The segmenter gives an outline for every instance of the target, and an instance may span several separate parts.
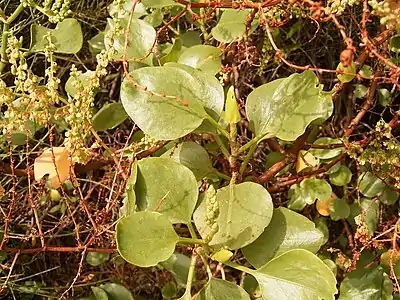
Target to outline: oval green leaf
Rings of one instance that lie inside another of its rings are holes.
[[[123,286],[124,285],[113,283],[107,283],[99,287],[106,291],[108,298],[108,300],[132,300],[134,299],[130,291]]]
[[[218,41],[224,43],[228,43],[232,42],[237,39],[241,39],[245,31],[245,27],[246,23],[250,10],[225,9],[222,14],[220,19],[216,26],[212,28],[211,32],[214,38]]]
[[[250,182],[245,182],[240,184],[227,186],[218,190],[216,197],[219,207],[219,213],[217,221],[219,227],[218,231],[210,242],[210,246],[217,248],[226,246],[231,249],[238,249],[251,243],[258,238],[270,222],[273,212],[273,206],[271,196],[265,188],[258,184]],[[195,224],[202,237],[206,237],[209,230],[205,224],[205,206],[200,204],[194,215]]]
[[[352,177],[352,173],[350,169],[347,167],[343,165],[340,165],[340,167],[338,171],[333,173],[329,175],[329,179],[331,183],[332,184],[338,186],[344,186],[350,183]]]
[[[119,102],[115,103],[110,103],[103,106],[93,117],[92,123],[95,131],[105,131],[109,129],[113,129],[125,121],[129,117],[125,111],[123,105]]]
[[[250,300],[248,293],[242,288],[236,284],[220,279],[216,278],[212,278],[203,288],[195,298],[197,300]]]
[[[144,21],[140,19],[136,19],[132,18],[129,28],[128,41],[127,46],[125,52],[125,34],[120,35],[115,38],[113,46],[117,53],[112,57],[115,59],[122,59],[124,52],[127,59],[140,59],[141,61],[150,65],[152,64],[152,55],[146,56],[150,50],[153,46],[156,38],[156,33],[154,28],[150,25]],[[114,20],[109,18],[108,21],[108,27],[107,25],[105,36],[107,36],[107,33],[114,30]],[[121,25],[124,29],[128,27],[129,18],[120,19]]]
[[[374,175],[373,173],[369,172],[364,172],[359,176],[358,181],[359,187],[361,194],[362,194],[367,197],[371,198],[376,196],[380,193],[386,188],[386,184],[379,178]]]
[[[339,147],[341,148],[325,149],[321,149],[313,148],[309,150],[314,156],[320,159],[331,159],[336,157],[345,151],[344,147]],[[328,145],[337,144],[341,143],[340,140],[328,137],[322,137],[318,139],[312,144],[314,144],[324,146],[324,145]]]
[[[210,75],[214,76],[219,72],[222,65],[221,60],[221,50],[215,47],[207,45],[197,45],[187,49],[183,51],[179,58],[178,63],[184,64],[200,70]]]
[[[193,173],[185,166],[172,160],[165,158],[159,158],[156,157],[144,159],[138,162],[138,168],[137,181],[135,186],[136,200],[139,210],[157,211],[168,217],[172,223],[189,223],[198,198],[198,190],[197,181]]]
[[[55,45],[55,53],[71,54],[75,54],[79,52],[82,47],[83,43],[83,36],[81,27],[79,23],[76,19],[71,18],[67,18],[60,22],[55,29],[50,29],[36,24],[32,24],[31,29],[31,38],[30,51],[35,52],[43,52],[48,46],[48,41],[46,37],[50,33],[52,43]]]
[[[274,214],[270,223],[259,238],[249,245],[243,248],[242,251],[247,260],[255,267],[258,268],[262,266],[272,258],[277,256],[289,250],[296,249],[306,249],[313,253],[317,253],[324,241],[324,236],[321,231],[317,229],[314,223],[305,217],[284,207],[279,208],[274,210]]]
[[[121,256],[128,262],[141,267],[145,267],[154,266],[170,257],[174,251],[179,238],[167,217],[159,213],[155,212],[146,211],[144,212],[138,212],[121,219],[117,224],[116,229],[116,236],[117,248]]]
[[[163,154],[161,157],[169,158],[185,166],[191,170],[194,174],[197,180],[201,180],[208,174],[213,172],[212,163],[207,152],[203,147],[198,144],[194,142],[188,141],[190,142],[184,142],[172,148]]]
[[[196,77],[181,68],[167,67],[147,67],[133,71],[129,77],[125,78],[121,88],[121,101],[127,113],[140,128],[147,134],[159,140],[171,140],[179,138],[191,132],[201,125],[202,121],[206,118],[206,113],[203,106],[210,107],[219,107],[218,103],[223,102],[223,95],[222,86],[220,91],[216,90],[214,86],[210,86],[206,80],[203,81],[201,77]],[[143,87],[147,87],[147,91],[143,91]],[[140,88],[135,87],[138,84]]]
[[[289,141],[293,141],[303,133],[308,125],[313,121],[319,119],[325,120],[331,115],[333,108],[331,93],[322,91],[323,86],[319,84],[317,76],[312,71],[305,71],[300,74],[294,74],[284,79],[278,79],[259,87],[251,92],[247,99],[246,108],[246,112],[252,127],[257,135],[275,136],[283,140]]]
[[[277,300],[288,299],[305,300],[314,299],[335,300],[334,296],[337,292],[336,285],[336,278],[326,264],[315,255],[307,250],[301,249],[295,249],[287,252],[275,258],[259,269],[250,272],[257,280],[261,288],[263,299],[268,300]]]

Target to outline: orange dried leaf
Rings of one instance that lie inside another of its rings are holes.
[[[61,184],[67,180],[70,174],[70,161],[68,157],[68,153],[65,147],[53,147],[52,149],[48,149],[43,152],[40,156],[35,159],[34,166],[34,176],[36,181],[38,181],[46,175],[49,174],[49,180],[51,184],[52,188],[56,189],[61,186]],[[52,150],[54,154],[54,162],[52,156],[53,158]]]

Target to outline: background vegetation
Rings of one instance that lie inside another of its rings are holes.
[[[0,127],[1,184],[0,191],[0,299],[7,299],[231,299],[398,299],[400,270],[399,235],[400,147],[399,142],[400,2],[395,0],[259,1],[116,0],[112,2],[73,0],[1,0],[0,5],[1,38],[0,57]]]

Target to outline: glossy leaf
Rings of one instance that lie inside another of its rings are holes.
[[[247,98],[246,109],[247,116],[256,135],[275,136],[283,140],[292,141],[304,133],[307,126],[313,121],[319,119],[325,120],[331,115],[333,108],[331,94],[327,92],[322,91],[323,86],[319,84],[317,76],[312,71],[305,71],[300,74],[293,74],[287,78],[275,80],[253,90]]]
[[[259,238],[249,245],[243,248],[242,251],[247,260],[255,267],[258,268],[262,266],[272,258],[277,256],[289,250],[296,249],[305,249],[315,253],[317,252],[323,243],[324,236],[321,231],[316,228],[314,223],[305,217],[284,207],[279,208],[274,210],[274,214],[270,223]]]
[[[108,9],[110,16],[115,17],[115,14],[118,13],[117,17],[120,19],[128,19],[130,16],[131,10],[133,6],[134,0],[124,0],[123,2],[122,9],[119,8],[114,2],[110,4]],[[132,17],[137,19],[147,14],[146,9],[143,4],[144,3],[135,3],[135,8],[133,12]]]
[[[238,106],[233,86],[231,86],[228,90],[226,97],[225,110],[223,115],[223,119],[229,124],[230,123],[234,124],[238,123],[241,119],[241,117]]]
[[[160,262],[160,265],[172,273],[178,285],[182,286],[186,286],[186,283],[188,275],[190,264],[190,260],[186,255],[179,253],[173,253],[166,261]]]
[[[397,53],[397,54],[400,53],[400,34],[393,36],[390,39],[389,48],[390,46],[390,51]]]
[[[197,300],[250,300],[250,298],[246,291],[236,284],[220,279],[213,277],[203,288],[195,298]]]
[[[229,43],[235,40],[242,38],[245,31],[245,26],[250,10],[245,10],[227,9],[223,11],[223,12],[221,17],[216,26],[212,28],[211,32],[214,38],[218,41],[224,43]]]
[[[182,42],[180,38],[175,38],[177,39],[173,39],[173,44],[171,44],[165,49],[164,50],[160,59],[161,64],[163,65],[169,62],[177,62],[181,51],[182,46]]]
[[[385,106],[389,105],[390,101],[391,95],[390,91],[384,88],[380,88],[382,89],[377,89],[377,91],[376,92],[378,97],[378,101],[380,105]]]
[[[108,261],[110,256],[110,254],[109,253],[93,252],[89,252],[86,256],[86,262],[92,266],[98,266]]]
[[[364,196],[369,197],[371,198],[376,196],[384,190],[386,186],[384,182],[379,178],[374,175],[373,173],[369,172],[365,172],[359,175],[358,182],[360,191]]]
[[[101,109],[93,116],[92,122],[94,130],[99,131],[105,131],[109,129],[113,129],[125,121],[128,117],[127,113],[125,112],[124,108],[120,102],[114,102],[116,103],[111,103],[103,105]]]
[[[365,85],[359,84],[357,84],[356,86],[355,84],[354,95],[357,98],[363,98],[367,95],[368,89]]]
[[[380,202],[383,204],[388,205],[392,205],[396,203],[399,198],[399,194],[394,187],[390,186],[388,186],[382,193],[379,197]]]
[[[128,114],[139,127],[146,133],[151,136],[160,140],[172,140],[184,136],[199,127],[206,115],[203,105],[212,110],[220,109],[222,111],[224,100],[223,91],[221,85],[217,86],[212,79],[207,79],[205,74],[197,73],[194,69],[189,73],[181,68],[169,67],[159,67],[143,68],[136,70],[130,74],[131,78],[125,78],[121,88],[121,100],[124,107]],[[134,82],[138,84],[142,87],[146,87],[147,91],[134,87]],[[164,93],[167,97],[161,97]]]
[[[185,166],[191,170],[194,174],[197,180],[201,180],[208,174],[212,173],[213,171],[212,163],[207,152],[203,147],[198,144],[194,142],[188,141],[190,142],[184,142],[172,148],[163,154],[161,157],[169,158]]]
[[[245,182],[240,184],[227,186],[218,190],[216,197],[219,207],[219,214],[217,220],[219,229],[209,244],[216,249],[225,246],[231,249],[238,249],[251,243],[258,238],[270,222],[273,212],[273,207],[270,194],[261,185],[250,182]],[[194,216],[196,226],[202,237],[207,236],[208,230],[204,220],[205,210],[205,205],[198,207]]]
[[[197,45],[187,49],[183,51],[179,58],[178,63],[184,64],[200,70],[208,74],[213,76],[218,73],[222,65],[221,60],[221,50],[215,47],[207,45]]]
[[[125,34],[120,35],[114,39],[114,43],[113,46],[117,52],[112,58],[121,59],[125,53],[127,59],[140,59],[140,61],[151,65],[152,61],[152,55],[149,55],[146,57],[150,50],[153,46],[156,38],[156,33],[154,28],[143,20],[133,18],[129,26],[128,42],[125,52]],[[110,31],[114,30],[114,23],[113,19],[108,19],[108,24],[105,35]],[[128,27],[129,18],[120,19],[121,25],[124,29]]]
[[[145,17],[144,20],[145,21],[155,28],[161,25],[164,17],[164,15],[161,9],[155,9],[153,12]]]
[[[104,32],[100,32],[88,41],[89,49],[89,50],[91,54],[95,55],[99,54],[102,50],[105,50],[104,39]]]
[[[156,212],[144,211],[146,212],[138,212],[121,219],[117,224],[116,229],[116,235],[117,247],[120,254],[125,260],[137,266],[144,267],[154,266],[170,257],[174,251],[179,238],[172,225],[168,220],[166,216]]]
[[[329,175],[329,179],[331,183],[332,184],[338,186],[344,186],[350,183],[352,177],[352,173],[350,169],[348,167],[341,165],[338,171]]]
[[[307,178],[300,183],[301,190],[306,203],[308,204],[312,204],[318,199],[322,201],[328,201],[330,198],[332,193],[332,189],[328,182],[322,179],[312,178]]]
[[[172,160],[165,158],[158,158],[147,158],[138,162],[138,174],[135,188],[137,204],[140,210],[157,211],[168,217],[172,223],[189,223],[197,201],[198,193],[197,181],[193,173],[185,166]]]
[[[336,284],[336,280],[330,269],[314,254],[304,249],[295,249],[287,252],[273,259],[259,269],[250,272],[257,280],[261,288],[263,299],[268,300],[294,299],[299,300],[318,299],[331,300],[335,299],[334,295],[337,293]]]
[[[49,43],[46,37],[50,33],[52,43],[54,44],[56,49],[55,52],[57,53],[70,54],[75,54],[79,52],[82,47],[83,43],[83,36],[81,27],[79,23],[76,19],[71,18],[67,18],[57,24],[57,27],[54,29],[47,28],[36,24],[32,24],[31,29],[31,38],[30,51],[35,52],[44,52]]]
[[[320,149],[314,148],[310,149],[310,152],[316,157],[320,159],[331,159],[336,157],[345,151],[344,147],[340,147],[342,148],[324,149]],[[312,144],[321,145],[327,145],[336,144],[340,143],[340,140],[331,138],[329,137],[323,137],[318,139]]]
[[[379,202],[374,199],[363,198],[362,200],[361,198],[361,209],[362,207],[361,219],[366,223],[367,227],[368,230],[371,236],[373,235],[376,230],[379,219],[380,212],[379,211]]]
[[[108,298],[108,300],[133,300],[133,297],[130,291],[128,290],[123,286],[119,284],[113,283],[107,283],[105,284],[100,286],[102,289],[106,291]]]
[[[180,5],[173,0],[142,0],[142,3],[148,8],[161,8],[169,6]]]
[[[382,292],[384,281],[383,271],[382,268],[376,265],[372,265],[374,266],[368,268],[361,266],[354,271],[346,275],[340,286],[340,300],[382,300]]]
[[[337,69],[338,71],[342,71],[345,73],[349,73],[347,74],[337,74],[337,78],[339,79],[341,83],[346,83],[352,81],[355,76],[353,75],[347,75],[350,74],[355,74],[356,72],[356,66],[355,62],[352,62],[350,66],[346,67],[341,63],[338,64]]]
[[[95,300],[107,300],[109,299],[107,294],[105,290],[99,287],[91,287],[91,289],[95,298]]]
[[[346,199],[339,198],[335,198],[330,204],[329,210],[329,214],[332,220],[337,221],[341,219],[346,219],[350,214],[350,207],[345,200]]]

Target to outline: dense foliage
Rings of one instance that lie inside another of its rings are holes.
[[[400,4],[397,0],[259,1],[116,0],[108,4],[99,1],[67,0],[0,1],[0,19],[2,23],[0,75],[1,128],[0,145],[3,178],[1,182],[0,297],[7,299],[49,299],[56,298],[105,300],[146,299],[218,300],[227,299],[342,299],[399,299],[400,255],[398,248],[400,173],[399,115],[400,37]]]

